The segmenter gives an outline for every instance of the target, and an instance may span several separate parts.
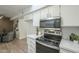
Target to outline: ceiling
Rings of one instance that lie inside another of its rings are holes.
[[[13,17],[23,12],[22,11],[24,8],[24,11],[26,11],[30,8],[28,7],[31,7],[31,5],[0,5],[0,15],[3,15],[7,17]]]

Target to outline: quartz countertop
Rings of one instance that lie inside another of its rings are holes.
[[[60,48],[70,51],[76,53],[77,52],[78,54],[79,50],[79,44],[77,43],[75,43],[69,40],[63,39],[62,39],[60,44]]]
[[[37,38],[42,36],[42,35],[30,34],[28,35],[27,36],[27,37],[32,38]]]

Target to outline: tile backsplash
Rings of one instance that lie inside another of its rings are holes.
[[[69,35],[72,33],[74,33],[78,35],[79,35],[79,27],[62,27],[63,39],[69,39]]]

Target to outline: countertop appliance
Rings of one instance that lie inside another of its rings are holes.
[[[59,17],[57,18],[45,19],[40,21],[40,28],[60,28],[61,26],[61,18]]]

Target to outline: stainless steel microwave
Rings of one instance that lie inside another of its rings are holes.
[[[40,23],[40,28],[61,28],[61,18],[50,18],[52,19],[41,20]]]

